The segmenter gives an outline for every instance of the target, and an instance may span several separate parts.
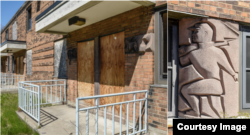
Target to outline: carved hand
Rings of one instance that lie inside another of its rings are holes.
[[[237,81],[238,81],[238,74],[234,74],[236,75],[233,75],[234,80]]]

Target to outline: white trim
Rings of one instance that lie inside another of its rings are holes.
[[[150,85],[150,87],[154,87],[163,88],[168,88],[168,85],[164,85],[152,84],[154,85]]]
[[[1,55],[1,57],[8,56],[8,53],[0,53]]]
[[[62,0],[64,1],[58,4],[58,5],[53,8],[48,12],[41,17],[37,20],[35,21],[38,22],[42,19],[44,18],[49,14],[55,10],[60,6],[67,2],[66,0]],[[55,1],[57,0],[53,0]]]
[[[7,43],[9,42],[5,43],[5,44],[1,46],[0,51],[1,52],[5,51],[7,49],[14,49],[17,51],[13,51],[9,53],[13,53],[23,49],[26,49],[26,44],[24,43]]]

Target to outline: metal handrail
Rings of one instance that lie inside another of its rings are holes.
[[[127,104],[127,118],[126,129],[127,135],[131,135],[139,133],[146,132],[147,134],[147,105],[148,99],[147,101],[148,95],[148,91],[146,90],[140,90],[142,91],[138,91],[119,93],[109,94],[103,95],[99,95],[86,97],[82,97],[76,98],[76,135],[79,135],[79,112],[82,111],[87,111],[86,118],[86,135],[89,135],[89,110],[91,109],[95,109],[96,111],[96,120],[95,125],[96,133],[94,134],[98,134],[98,109],[103,108],[104,108],[104,135],[108,134],[107,133],[107,124],[106,126],[107,120],[107,107],[112,106],[112,135],[116,134],[115,133],[114,126],[114,106],[116,105],[120,105],[120,135],[122,134],[122,106],[123,104]],[[103,105],[99,105],[99,99],[102,98],[115,96],[130,95],[128,94],[133,94],[133,100],[109,104]],[[83,108],[79,108],[79,101],[81,100],[85,100],[88,99],[95,99],[95,106],[91,107]],[[129,134],[129,103],[133,103],[133,133],[131,134]],[[139,127],[138,131],[134,131],[136,130],[135,119],[135,110],[136,102],[139,102]],[[140,102],[145,101],[145,129],[141,129],[141,124],[142,126],[141,119],[141,112],[142,114],[141,107],[142,103]],[[145,98],[136,100],[136,94],[138,94],[139,93],[145,93]]]
[[[60,79],[58,80],[48,80],[28,81],[23,81],[19,82],[18,86],[19,94],[19,107],[30,116],[35,119],[38,123],[39,126],[40,124],[40,105],[49,104],[54,104],[66,102],[66,80],[64,79]],[[45,84],[49,82],[53,82],[51,85]],[[62,95],[62,92],[64,89],[64,95]],[[50,93],[50,101],[48,97]],[[43,94],[45,98],[43,101]],[[63,96],[63,99],[65,100],[62,100],[62,96]],[[59,83],[62,82],[64,83]],[[38,83],[40,84],[35,84]],[[53,99],[54,96],[54,101]]]

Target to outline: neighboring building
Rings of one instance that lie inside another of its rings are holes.
[[[167,39],[166,33],[167,27],[167,16],[166,1],[69,1],[31,1],[26,1],[6,26],[1,32],[2,38],[1,52],[8,53],[8,57],[2,57],[2,73],[9,72],[8,66],[14,67],[9,69],[15,74],[21,74],[25,75],[25,80],[50,80],[60,78],[67,79],[67,104],[75,106],[75,98],[80,97],[91,96],[101,94],[105,94],[143,90],[149,90],[148,117],[148,129],[151,134],[161,134],[165,135],[167,132],[167,87]],[[115,98],[101,101],[101,104],[111,103],[133,99],[133,97],[127,96],[120,98]],[[86,106],[94,102],[85,102]],[[10,38],[6,40],[5,35]],[[14,45],[9,48],[9,44]],[[6,50],[3,46],[7,46]],[[10,61],[14,58],[14,62]],[[130,120],[133,120],[131,115]],[[117,107],[116,115],[118,113]]]
[[[1,55],[1,63],[2,73],[12,73],[16,75],[24,75],[27,80],[41,80],[52,79],[57,76],[54,75],[54,41],[63,38],[63,35],[35,33],[35,18],[46,9],[54,3],[53,1],[26,1],[1,31],[1,53],[8,53],[7,56]]]
[[[250,90],[249,80],[250,82],[249,65],[249,52],[250,44],[249,40],[250,30],[250,1],[169,1],[167,2],[168,14],[168,32],[169,48],[173,45],[175,65],[178,68],[174,68],[172,74],[178,76],[177,83],[168,83],[168,118],[175,118],[179,117],[186,118],[221,118],[225,112],[229,116],[234,116],[238,115],[238,112],[249,112],[250,108],[249,104],[250,98],[249,92]],[[169,124],[169,134],[172,134],[171,122]]]

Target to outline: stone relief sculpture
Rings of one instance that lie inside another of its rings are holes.
[[[129,37],[125,39],[125,53],[136,53],[141,52],[141,53],[146,51],[147,50],[154,51],[155,46],[154,45],[154,33],[148,33],[144,35],[133,36],[135,37]]]
[[[216,118],[223,117],[224,112],[230,115],[237,115],[238,105],[238,89],[237,85],[238,79],[238,64],[236,59],[238,59],[238,36],[239,36],[237,24],[214,19],[193,19],[189,18],[180,21],[180,38],[179,57],[180,61],[179,76],[179,104],[178,108],[180,117],[191,118]],[[183,37],[188,38],[187,40],[181,39]]]

